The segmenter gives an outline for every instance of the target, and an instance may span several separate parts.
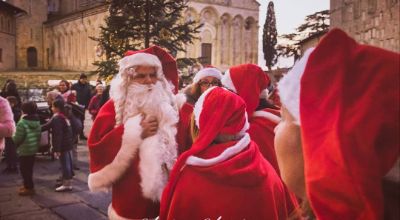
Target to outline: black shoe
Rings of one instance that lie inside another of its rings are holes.
[[[80,168],[75,166],[75,167],[72,168],[75,170],[80,170]]]

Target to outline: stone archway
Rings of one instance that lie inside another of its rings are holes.
[[[27,50],[27,61],[28,67],[37,67],[37,49],[34,47],[29,47]]]

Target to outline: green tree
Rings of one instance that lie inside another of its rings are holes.
[[[94,72],[103,77],[112,76],[118,72],[117,63],[123,56],[127,50],[138,50],[146,48],[152,45],[157,45],[166,49],[174,56],[180,51],[185,52],[184,44],[191,44],[199,32],[201,26],[194,21],[185,21],[182,16],[187,7],[187,0],[108,0],[109,6],[109,15],[105,20],[105,25],[101,26],[100,37],[90,37],[96,41],[104,53],[105,59],[93,63],[98,67]],[[185,58],[177,61],[179,65],[191,64],[194,60]]]
[[[294,56],[295,60],[301,57],[300,50],[300,42],[305,39],[316,34],[327,32],[329,29],[329,10],[323,10],[310,15],[306,16],[304,23],[297,27],[295,33],[286,34],[280,36],[281,43],[277,46],[278,54],[280,56],[286,57],[290,57]]]
[[[276,22],[274,9],[274,5],[272,1],[270,1],[268,5],[266,20],[264,25],[263,34],[263,46],[264,58],[266,62],[266,66],[267,66],[270,71],[272,67],[272,66],[276,64],[278,56],[275,47],[277,43],[277,35]]]

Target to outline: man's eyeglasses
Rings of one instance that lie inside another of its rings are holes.
[[[201,81],[200,80],[199,85],[203,87],[219,86],[222,84],[218,81],[214,81],[210,82],[206,81]]]

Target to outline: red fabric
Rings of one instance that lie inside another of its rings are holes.
[[[307,196],[318,219],[383,219],[384,205],[381,182],[382,178],[392,167],[399,156],[400,147],[399,142],[399,54],[368,46],[358,44],[341,30],[335,29],[327,34],[310,56],[301,82],[300,99],[300,113],[305,169]]]
[[[191,129],[190,127],[192,114],[193,112],[193,106],[190,104],[186,102],[182,107],[180,110],[179,115],[179,120],[177,128],[177,137],[178,151],[178,155],[182,154],[184,152],[190,148],[192,144]]]
[[[285,190],[278,176],[269,163],[261,155],[256,144],[252,141],[248,148],[247,148],[239,154],[219,164],[209,167],[205,167],[185,166],[180,173],[179,180],[174,190],[168,212],[168,214],[161,219],[174,219],[178,220],[191,219],[217,219],[219,218],[232,220],[255,219],[266,219],[270,220],[279,219],[287,219],[288,213],[286,212],[285,195]],[[214,145],[198,155],[203,158],[207,158],[216,156],[232,143]]]
[[[261,153],[264,157],[272,166],[280,177],[280,172],[276,156],[275,148],[274,143],[275,134],[274,130],[277,124],[274,122],[263,117],[254,117],[254,116],[249,119],[250,127],[248,132],[252,140],[257,144],[259,148]],[[298,207],[298,203],[297,199],[293,193],[289,191],[285,185],[284,187],[284,191],[286,199],[286,203],[287,213],[291,213]],[[268,108],[261,110],[275,115],[280,117],[280,112],[281,111]]]
[[[272,91],[271,95],[269,95],[269,100],[273,102],[273,104],[279,108],[283,105],[282,104],[280,100],[279,93],[278,89],[276,89]]]
[[[267,76],[260,67],[254,64],[243,64],[236,66],[230,68],[229,71],[232,82],[235,87],[236,91],[241,98],[246,102],[246,110],[249,117],[253,114],[259,104],[259,97],[262,90],[266,89],[271,80]]]
[[[88,110],[89,112],[92,116],[92,120],[94,120],[96,117],[99,111],[100,107],[100,103],[102,96],[103,95],[96,95],[92,97],[88,106]]]
[[[180,156],[171,173],[169,181],[162,195],[160,214],[160,219],[195,219],[199,219],[203,216],[212,217],[211,215],[222,215],[228,219],[234,219],[238,216],[244,215],[251,219],[256,216],[269,216],[265,219],[275,219],[286,214],[285,202],[282,185],[274,170],[262,157],[257,148],[256,144],[252,142],[247,149],[227,160],[216,165],[201,168],[192,166],[185,166],[188,157],[194,155],[204,158],[215,157],[228,147],[232,146],[238,141],[233,141],[228,143],[209,146],[218,134],[237,134],[243,127],[245,123],[245,102],[233,93],[220,87],[215,87],[206,95],[199,119],[199,135],[191,148]],[[257,208],[245,198],[260,204]]]
[[[178,91],[178,72],[176,60],[166,51],[160,47],[158,46],[152,46],[150,47],[142,50],[136,51],[128,51],[123,55],[128,56],[138,53],[147,53],[152,54],[158,57],[162,64],[163,72],[167,80],[171,82],[174,86],[174,89],[175,95]]]
[[[115,124],[115,113],[113,101],[110,100],[102,107],[96,119],[95,120],[88,139],[88,143],[90,158],[90,172],[92,173],[101,170],[103,167],[112,162],[121,146],[124,129],[123,125],[114,128]],[[140,177],[138,169],[139,158],[135,158],[129,168],[117,183],[112,186],[112,207],[116,210],[117,214],[126,218],[133,218],[137,219],[148,218],[153,218],[158,216],[159,204],[143,197],[139,183],[140,183]]]
[[[274,130],[277,124],[269,119],[262,117],[253,117],[255,116],[249,118],[250,128],[248,132],[252,140],[257,143],[263,156],[269,161],[274,168],[278,174],[280,173],[275,151],[274,142],[275,133]],[[268,112],[278,116],[280,116],[279,110],[268,109],[264,109],[260,111]]]
[[[266,89],[270,81],[268,77],[259,66],[252,64],[244,64],[236,66],[230,68],[229,71],[232,82],[239,96],[242,97],[246,104],[246,110],[248,115],[250,126],[249,132],[251,139],[255,141],[259,147],[264,157],[268,160],[279,174],[279,170],[274,147],[274,130],[276,123],[262,117],[254,117],[253,114],[259,104],[259,97],[262,91]],[[280,115],[278,111],[274,112],[272,109],[272,113]]]

